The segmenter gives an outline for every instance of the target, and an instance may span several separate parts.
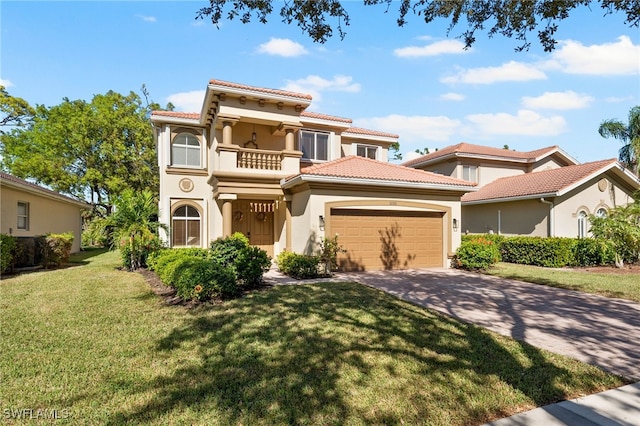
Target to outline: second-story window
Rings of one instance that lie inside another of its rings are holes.
[[[171,164],[177,166],[201,167],[201,148],[199,140],[193,135],[189,133],[180,133],[173,139],[171,147]]]
[[[363,157],[376,160],[377,158],[378,148],[377,146],[359,145],[358,144],[356,151],[357,156]]]
[[[299,148],[303,153],[302,159],[325,161],[328,160],[329,134],[302,130],[300,131],[299,144]]]
[[[477,183],[478,181],[478,173],[477,166],[463,166],[463,179],[469,181]]]

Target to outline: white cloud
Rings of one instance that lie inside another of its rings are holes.
[[[586,46],[577,41],[571,40],[560,41],[560,47],[551,54],[551,60],[544,62],[542,66],[552,69],[558,69],[565,73],[572,74],[601,75],[635,75],[640,74],[640,45],[634,45],[631,39],[627,36],[620,36],[617,42]]]
[[[257,52],[272,55],[286,57],[295,57],[307,54],[308,52],[302,45],[289,39],[272,38],[267,42],[259,45]]]
[[[485,114],[474,114],[464,117],[471,124],[465,128],[464,133],[469,136],[485,138],[500,135],[541,136],[556,136],[566,131],[566,120],[561,116],[544,117],[534,111],[526,110],[519,110],[516,116],[507,113]]]
[[[146,22],[155,22],[157,21],[156,17],[152,16],[139,15],[135,15],[139,18]]]
[[[186,112],[200,112],[202,108],[203,101],[205,94],[205,90],[197,90],[199,91],[182,92],[170,95],[167,98],[167,102],[171,102],[175,106],[177,111]]]
[[[571,91],[566,91],[562,92],[548,92],[536,97],[522,97],[522,104],[525,108],[532,109],[554,109],[559,110],[580,109],[585,108],[594,101],[594,98],[585,94],[581,94]]]
[[[345,92],[359,92],[361,88],[360,84],[352,82],[353,78],[351,76],[335,75],[332,80],[328,80],[316,75],[310,75],[301,79],[287,81],[287,84],[280,89],[291,91],[310,94],[316,104],[322,97],[322,92],[328,91]]]
[[[445,54],[458,54],[469,53],[471,49],[464,50],[465,44],[457,40],[444,40],[421,46],[411,46],[395,49],[394,54],[400,57],[416,57],[435,56]]]
[[[541,80],[547,78],[544,72],[532,65],[514,61],[511,61],[498,67],[485,67],[465,69],[461,70],[455,75],[442,78],[440,81],[444,83],[490,84],[498,82],[511,81],[520,81]]]
[[[357,120],[357,126],[378,130],[396,132],[400,134],[401,138],[401,144],[408,143],[414,143],[417,141],[447,141],[458,129],[462,125],[459,120],[449,118],[445,116],[406,116],[393,114],[383,117],[362,118]]]
[[[12,87],[13,85],[13,84],[10,80],[6,79],[4,79],[0,78],[0,85],[4,86],[5,88]]]
[[[605,102],[612,103],[619,103],[633,101],[633,96],[619,97],[611,96],[613,97],[608,97],[604,99]]]
[[[448,92],[450,93],[445,93],[440,95],[439,99],[441,100],[454,101],[461,101],[465,99],[465,96],[461,94],[452,92]]]

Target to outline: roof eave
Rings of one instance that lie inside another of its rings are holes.
[[[462,205],[472,205],[494,203],[498,203],[505,202],[526,200],[542,198],[551,197],[557,197],[559,194],[556,192],[551,192],[547,193],[534,194],[512,197],[505,197],[486,199],[482,200],[462,201]]]
[[[307,99],[300,97],[283,95],[283,94],[270,93],[257,90],[220,85],[209,83],[208,86],[208,90],[214,92],[219,92],[227,94],[232,94],[240,96],[249,96],[263,98],[279,102],[286,102],[290,104],[300,104],[303,108],[307,108],[311,103],[311,99]]]
[[[334,183],[360,185],[409,188],[420,189],[443,190],[459,192],[474,192],[478,190],[476,187],[448,184],[441,184],[418,182],[381,180],[343,177],[310,175],[300,174],[289,180],[283,179],[280,182],[283,189],[291,188],[306,182],[311,183]]]
[[[152,123],[157,124],[175,124],[192,125],[203,126],[200,120],[191,119],[175,117],[160,115],[151,115],[150,119]]]
[[[87,203],[80,200],[76,200],[61,194],[52,193],[45,190],[44,188],[40,189],[27,184],[18,183],[7,179],[3,179],[0,186],[6,186],[25,191],[26,192],[58,201],[63,202],[77,206],[84,209],[90,209],[93,207]]]

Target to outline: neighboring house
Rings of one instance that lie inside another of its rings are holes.
[[[0,171],[0,196],[1,206],[0,233],[11,235],[15,237],[26,237],[42,235],[50,233],[60,233],[71,232],[74,236],[72,252],[80,252],[81,244],[82,220],[81,211],[92,208],[89,204],[63,195]]]
[[[156,111],[150,116],[155,128],[160,174],[160,221],[169,225],[171,232],[165,236],[172,247],[207,247],[212,240],[238,232],[244,233],[254,245],[274,256],[286,249],[298,253],[310,253],[316,250],[322,238],[339,235],[339,242],[348,251],[339,258],[342,269],[384,269],[448,265],[448,258],[459,245],[460,199],[463,194],[476,189],[473,183],[387,163],[388,145],[398,141],[398,135],[353,127],[350,119],[305,111],[311,102],[311,96],[293,92],[255,87],[211,79],[207,87],[200,113]]]
[[[606,215],[609,209],[633,202],[632,194],[640,189],[640,181],[629,171],[614,159],[580,164],[557,146],[550,147],[528,152],[521,152],[462,143],[454,145],[405,163],[404,165],[458,177],[477,182],[480,188],[477,192],[465,194],[462,199],[462,230],[471,233],[495,232],[506,235],[558,236],[567,237],[584,237],[588,235],[588,218],[589,214]]]

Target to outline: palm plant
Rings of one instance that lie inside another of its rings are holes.
[[[613,119],[605,120],[600,124],[599,131],[601,136],[607,138],[612,137],[623,142],[624,146],[619,151],[619,158],[620,162],[633,171],[636,175],[640,176],[640,163],[639,159],[640,153],[640,106],[635,106],[630,109],[628,123],[624,123],[618,120]]]
[[[104,227],[110,227],[114,233],[113,244],[119,246],[124,266],[131,270],[135,270],[145,265],[147,255],[162,246],[158,238],[158,229],[167,229],[166,225],[158,223],[158,206],[152,193],[147,190],[137,193],[130,189],[125,191],[116,199],[114,212],[104,222]]]

